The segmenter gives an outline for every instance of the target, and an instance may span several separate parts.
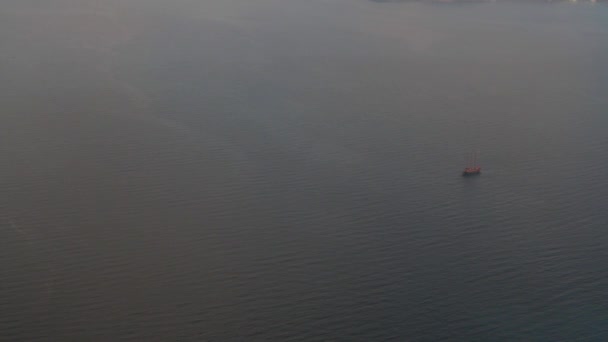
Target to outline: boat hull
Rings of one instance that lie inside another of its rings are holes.
[[[464,177],[479,175],[481,174],[481,168],[477,167],[473,168],[467,168],[463,171],[462,176],[466,176]]]

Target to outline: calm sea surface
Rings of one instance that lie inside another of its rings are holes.
[[[384,3],[362,0],[129,0],[25,0],[0,3],[0,341],[607,341],[608,332],[608,3],[549,4],[511,3],[470,4]],[[484,175],[462,179],[466,153],[478,149]]]

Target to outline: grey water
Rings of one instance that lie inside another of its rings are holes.
[[[608,6],[604,3],[489,2],[485,3],[381,2],[366,0],[128,0],[25,0],[0,3],[0,341],[608,341],[608,95]],[[478,151],[483,175],[466,179],[460,176],[470,151]]]

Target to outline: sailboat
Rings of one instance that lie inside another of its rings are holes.
[[[469,176],[480,175],[481,173],[481,168],[477,163],[477,153],[473,151],[471,158],[468,158],[467,165],[464,170],[462,174],[462,176]]]

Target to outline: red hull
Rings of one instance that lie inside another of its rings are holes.
[[[479,167],[473,167],[469,168],[465,168],[465,169],[463,172],[463,176],[467,176],[478,175],[481,173],[481,168]]]

